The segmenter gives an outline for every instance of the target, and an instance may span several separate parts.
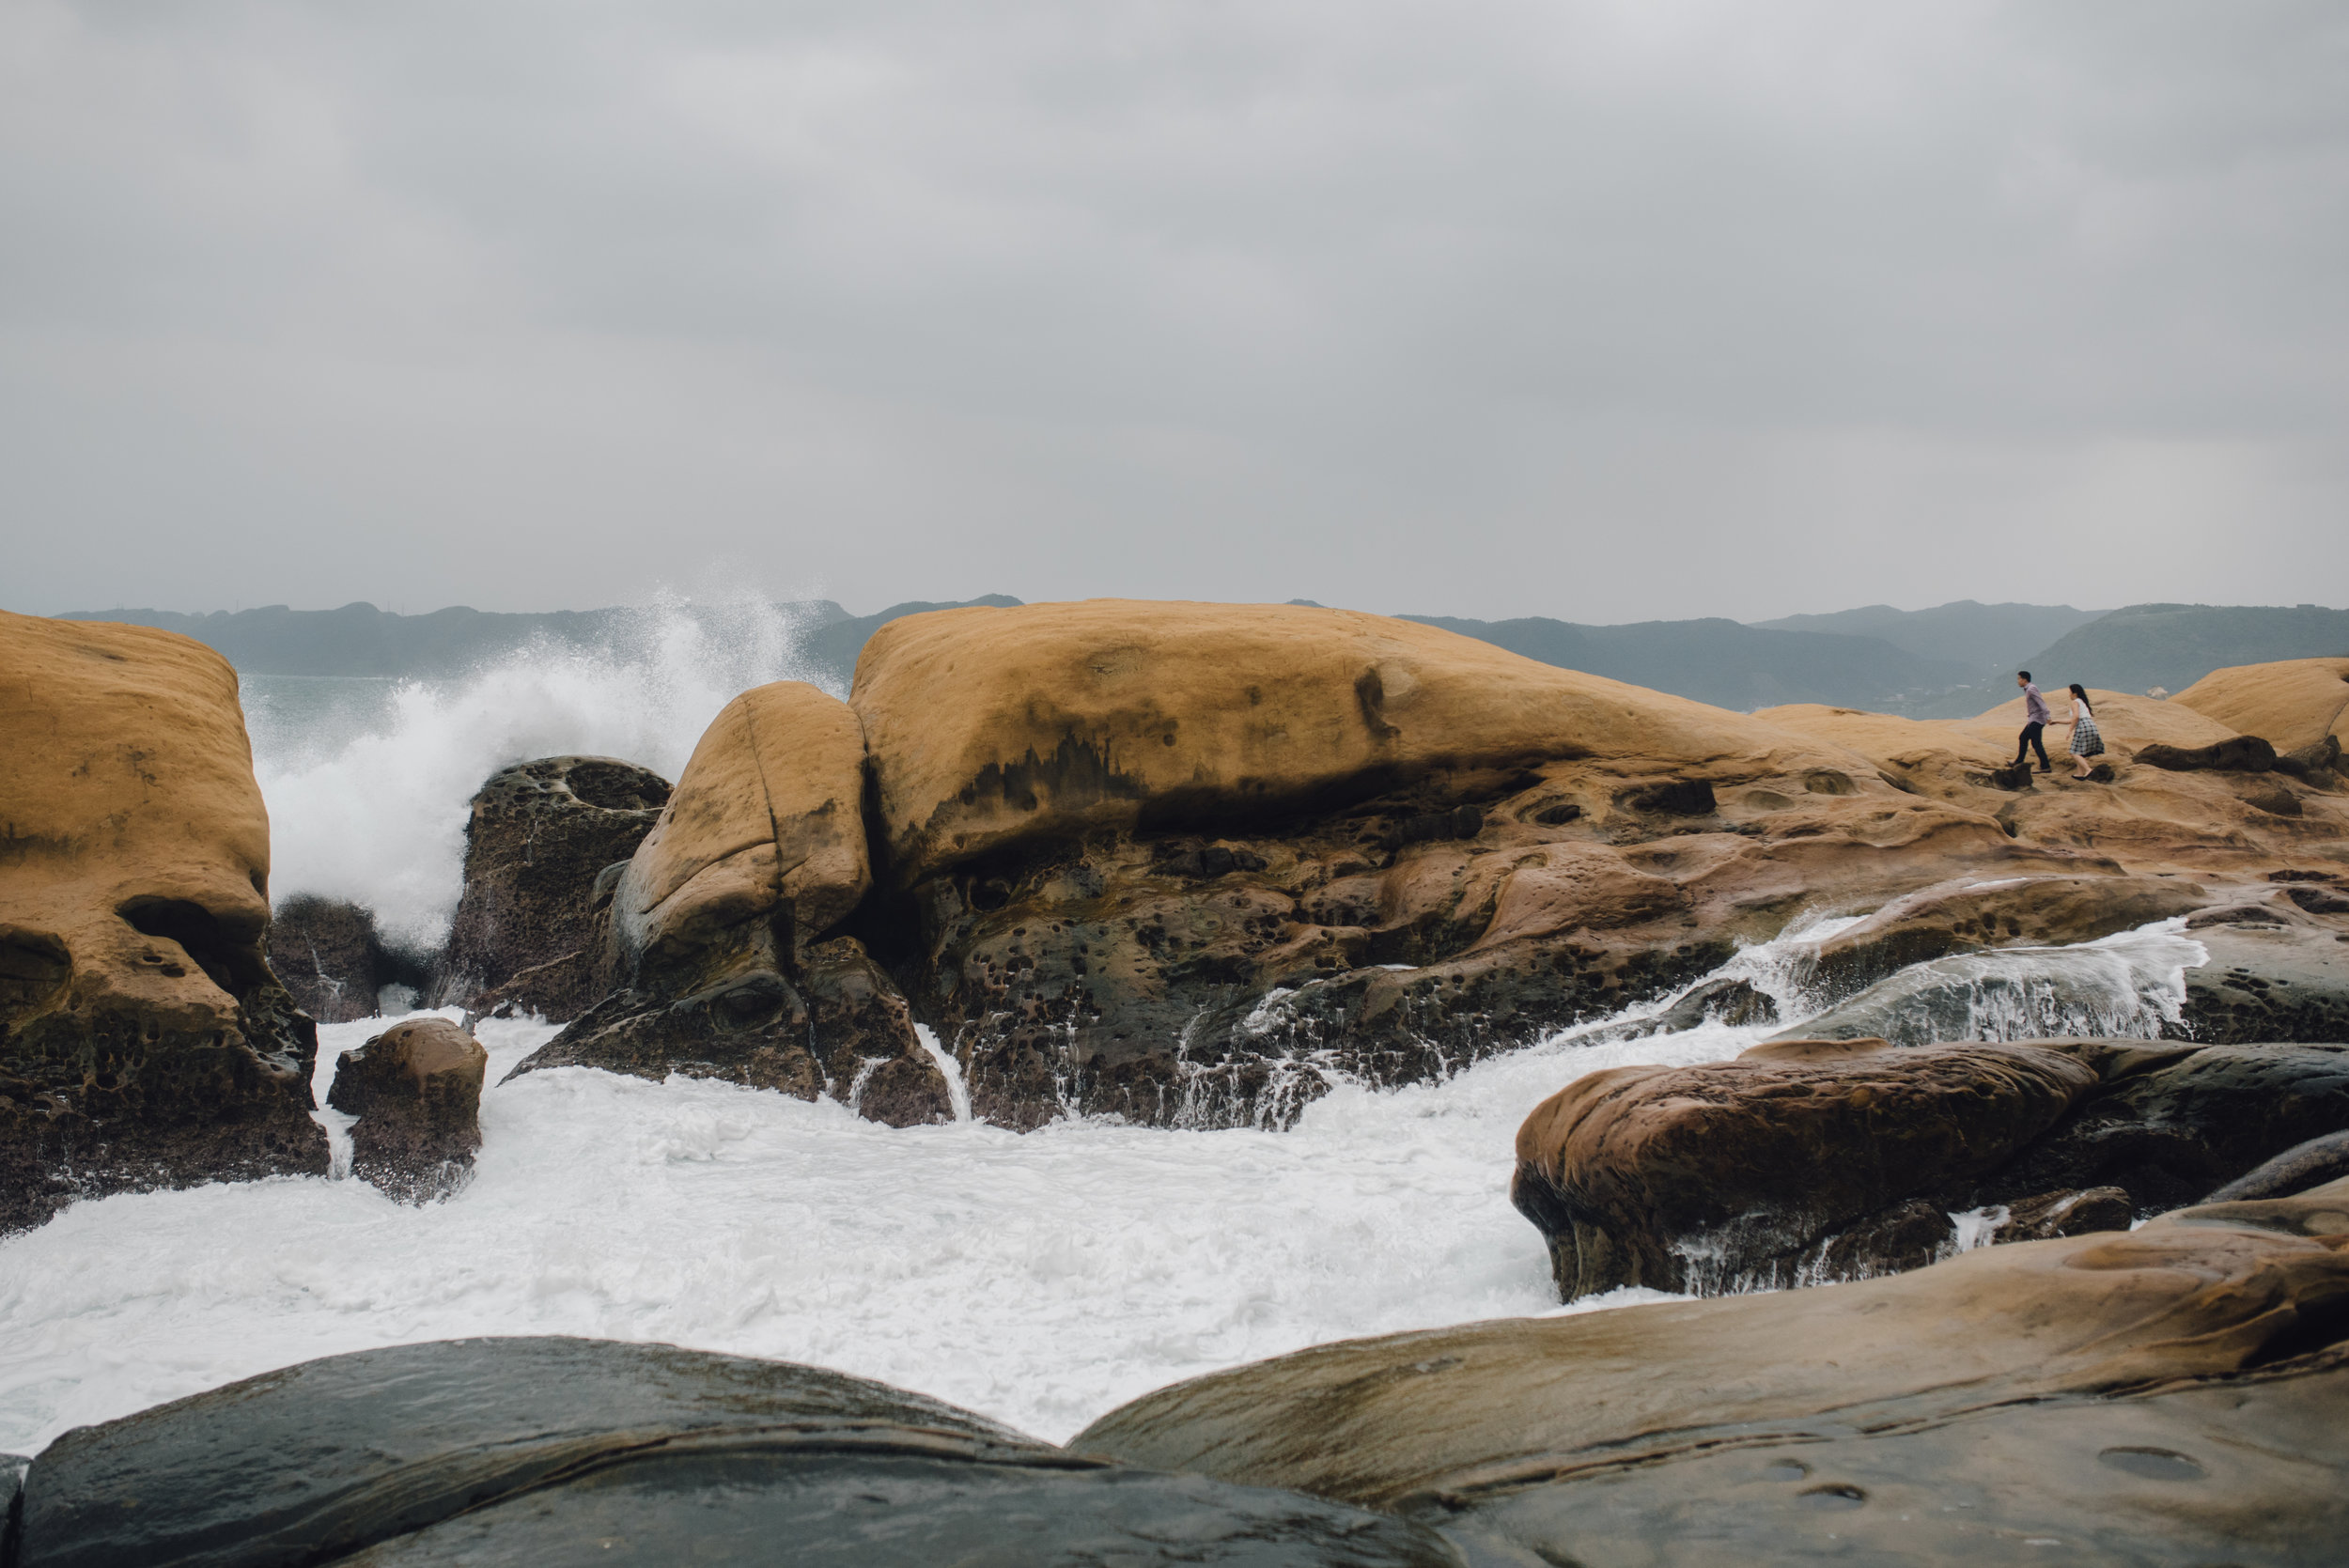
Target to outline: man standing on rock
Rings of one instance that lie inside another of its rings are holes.
[[[2025,692],[2026,722],[2020,733],[2015,766],[2026,766],[2028,753],[2035,748],[2039,761],[2039,770],[2042,774],[2051,772],[2051,764],[2042,738],[2045,727],[2051,718],[2051,713],[2040,691],[2032,681],[2030,671],[2017,672],[2017,684]]]

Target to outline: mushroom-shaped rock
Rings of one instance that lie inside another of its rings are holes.
[[[673,1071],[848,1102],[868,1118],[901,1125],[952,1119],[946,1081],[914,1032],[910,1010],[893,981],[854,937],[834,932],[873,886],[862,819],[865,748],[858,717],[847,705],[802,682],[763,685],[729,702],[701,737],[664,808],[611,887],[602,970],[618,986],[516,1070],[582,1064],[661,1079]]]
[[[469,1032],[444,1018],[404,1020],[338,1059],[328,1103],[334,1109],[354,1116],[352,1174],[406,1202],[420,1203],[456,1191],[470,1176],[474,1155],[481,1143],[477,1112],[487,1067],[487,1051]]]
[[[2199,711],[2237,734],[2263,737],[2279,753],[2292,753],[2330,736],[2349,740],[2349,658],[2317,658],[2230,667],[2215,671],[2171,699],[2170,703]]]
[[[912,1568],[952,1563],[1165,1568],[1206,1562],[1236,1568],[1457,1568],[1459,1556],[1431,1529],[1307,1497],[1152,1471],[1069,1452],[930,1398],[817,1368],[636,1343],[554,1338],[488,1338],[397,1346],[311,1361],[63,1436],[29,1467],[23,1507],[23,1561],[53,1568],[139,1563],[295,1568],[302,1564],[594,1563],[649,1568],[701,1562],[789,1562]]]
[[[251,763],[233,669],[214,651],[175,633],[113,624],[63,622],[0,613],[0,1233],[39,1223],[74,1197],[327,1169],[326,1137],[310,1113],[315,1030],[272,974],[265,958],[269,825]]]
[[[477,1012],[517,1007],[560,1022],[575,1016],[604,994],[599,966],[602,931],[595,900],[599,877],[606,868],[627,862],[652,828],[671,791],[668,782],[642,767],[604,756],[556,756],[513,765],[492,775],[471,800],[462,893],[442,964],[438,997]]]
[[[1421,1080],[1698,978],[1804,907],[1904,891],[1970,871],[2057,870],[2052,858],[2015,844],[1988,815],[1912,798],[1852,753],[1712,707],[1533,661],[1434,627],[1313,608],[1103,601],[917,614],[887,624],[865,645],[852,698],[871,742],[879,906],[902,932],[895,966],[964,1068],[976,1115],[1029,1128],[1070,1110],[1181,1126],[1284,1126],[1340,1072],[1370,1084]]]
[[[1162,1389],[1107,1415],[1070,1442],[1075,1450],[1255,1485],[1283,1486],[1432,1522],[1499,1561],[1719,1565],[1824,1560],[1996,1563],[2035,1557],[2087,1562],[2255,1561],[2310,1565],[2336,1561],[2349,1510],[2339,1478],[2349,1462],[2349,1367],[2340,1353],[2349,1285],[2349,1181],[2283,1199],[2189,1208],[2137,1229],[1983,1249],[1916,1272],[1837,1287],[1646,1305],[1546,1319],[1505,1320],[1322,1346]]]

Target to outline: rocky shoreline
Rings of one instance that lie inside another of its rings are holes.
[[[187,640],[142,629],[0,615],[0,716],[18,741],[0,800],[0,1234],[103,1193],[328,1172],[330,1141],[309,1100],[318,1016],[360,1018],[402,986],[473,1014],[534,1012],[565,1027],[515,1069],[702,1077],[841,1106],[900,1128],[969,1115],[1016,1132],[1088,1115],[1162,1128],[1287,1128],[1331,1083],[1421,1084],[1578,1027],[1637,1039],[1722,1019],[1782,1033],[1730,1061],[1587,1073],[1533,1110],[1518,1134],[1512,1197],[1546,1242],[1562,1303],[1638,1285],[1705,1298],[1324,1346],[1146,1395],[1060,1450],[903,1391],[784,1364],[582,1341],[465,1341],[327,1359],[66,1436],[20,1475],[0,1562],[508,1561],[587,1549],[654,1562],[707,1524],[732,1552],[787,1529],[861,1562],[990,1550],[1045,1520],[1050,1560],[1471,1563],[1780,1560],[1840,1539],[1954,1562],[2072,1539],[2122,1561],[2243,1549],[2296,1563],[2338,1533],[2342,1349],[2349,1118],[2349,660],[2225,670],[2170,703],[2098,693],[2111,771],[2077,784],[2010,768],[2011,715],[1934,723],[1813,706],[1737,715],[1537,663],[1424,626],[1315,608],[1105,603],[954,610],[890,622],[866,644],[849,702],[788,681],[743,692],[717,717],[674,784],[613,758],[544,757],[501,770],[472,802],[464,900],[443,954],[397,954],[355,908],[268,900],[268,829],[227,666]],[[408,1203],[443,1202],[471,1179],[488,1053],[439,1018],[393,1024],[335,1064],[352,1172]],[[265,1508],[220,1478],[258,1452],[308,1452],[301,1488]],[[1767,986],[1737,963],[1799,922],[1821,923]],[[440,1426],[403,1405],[444,1385],[482,1393],[477,1410]]]

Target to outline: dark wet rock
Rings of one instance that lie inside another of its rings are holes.
[[[0,1453],[0,1568],[15,1568],[19,1560],[23,1482],[31,1461],[23,1455]]]
[[[677,998],[661,991],[628,989],[606,998],[515,1069],[516,1073],[563,1066],[587,1066],[660,1080],[675,1071],[814,1099],[829,1094],[870,1120],[899,1126],[952,1121],[953,1111],[944,1079],[918,1045],[907,1003],[888,976],[854,939],[839,938],[808,949],[788,977],[776,966],[737,970],[702,991]]]
[[[434,1001],[460,1004],[476,1013],[506,1008],[564,1021],[584,1010],[608,989],[596,967],[602,936],[595,893],[600,873],[630,857],[653,826],[670,794],[669,783],[647,769],[613,758],[559,755],[510,766],[490,776],[473,799],[468,825],[463,894],[455,915]]]
[[[864,745],[855,714],[844,703],[801,682],[758,687],[729,703],[704,735],[659,820],[619,873],[597,883],[606,905],[599,971],[616,986],[514,1071],[581,1065],[661,1079],[675,1072],[848,1104],[865,1118],[899,1126],[953,1119],[947,1081],[916,1035],[911,1010],[892,977],[844,927],[872,885],[861,809]]]
[[[2319,1043],[2349,1042],[2349,945],[2339,939],[2349,934],[2349,924],[2304,918],[2286,924],[2232,924],[2197,930],[2192,935],[2209,950],[2208,962],[2186,970],[2186,996],[2178,1033],[2186,1038],[2213,1043],[2261,1040]]]
[[[1729,1062],[1688,1067],[1623,1067],[1585,1076],[1536,1109],[1519,1131],[1512,1200],[1546,1237],[1562,1301],[1627,1285],[1702,1293],[1859,1277],[1924,1265],[1954,1242],[1950,1215],[1999,1204],[2010,1209],[1999,1241],[2122,1224],[2181,1204],[2311,1137],[2349,1127],[2349,1046],[2194,1047],[2141,1041],[2060,1041],[1898,1048],[1869,1041],[1775,1042]]]
[[[2239,736],[2191,749],[2155,741],[2137,750],[2133,761],[2170,771],[2211,770],[2264,773],[2274,768],[2277,757],[2274,746],[2257,736]]]
[[[2027,762],[2002,766],[1992,769],[1984,776],[1991,786],[2012,792],[2033,789],[2034,767]]]
[[[2327,1133],[2294,1146],[2208,1194],[2205,1203],[2229,1203],[2295,1196],[2311,1188],[2349,1177],[2349,1131]]]
[[[477,1111],[487,1066],[487,1051],[466,1031],[444,1019],[434,1017],[403,1021],[339,1058],[328,1102],[333,1109],[359,1118],[351,1129],[353,1148],[352,1174],[404,1201],[419,1203],[448,1195],[469,1180],[474,1153],[481,1144]]]
[[[2136,1206],[2125,1188],[2107,1186],[2079,1190],[2063,1189],[2020,1198],[2003,1205],[2005,1213],[1993,1229],[1991,1240],[1998,1245],[2104,1232],[2129,1231],[2136,1218]]]
[[[298,1007],[320,1023],[341,1023],[379,1015],[384,986],[404,986],[420,1001],[431,988],[433,959],[384,939],[370,910],[347,901],[299,893],[277,906],[267,939],[269,964]]]
[[[2349,914],[2349,895],[2328,887],[2313,886],[2295,886],[2286,890],[2286,896],[2297,908],[2312,914],[2331,915]]]
[[[932,1399],[820,1369],[648,1345],[567,1339],[476,1339],[405,1346],[315,1360],[63,1436],[32,1465],[25,1491],[25,1567],[286,1568],[326,1562],[378,1565],[774,1561],[781,1543],[792,1563],[928,1568],[946,1562],[1037,1564],[1041,1568],[1210,1563],[1251,1568],[1455,1568],[1459,1559],[1427,1528],[1307,1497],[1142,1469],[1056,1449]]]
[[[1512,1320],[1330,1344],[1174,1385],[1112,1412],[1072,1440],[1072,1448],[1249,1484],[1284,1486],[1436,1524],[1486,1562],[1641,1568],[1835,1561],[1898,1563],[2264,1563],[2311,1568],[2337,1560],[2349,1504],[2338,1479],[2349,1462],[2349,1364],[2341,1354],[2349,1260],[2338,1242],[2349,1183],[2287,1200],[2187,1209],[2125,1234],[2082,1235],[1979,1250],[1914,1272],[1839,1287]]]
[[[2305,782],[2321,785],[2331,782],[2331,776],[2341,769],[2343,753],[2341,741],[2336,736],[2326,735],[2312,742],[2278,755],[2273,766],[2276,771],[2282,772]]]
[[[75,1198],[327,1170],[327,1141],[310,1111],[316,1030],[268,968],[268,819],[251,765],[233,670],[212,651],[181,636],[132,627],[52,621],[0,613],[0,1234],[39,1224]]]

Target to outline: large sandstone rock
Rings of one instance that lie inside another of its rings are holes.
[[[462,898],[455,914],[434,1002],[455,1002],[476,1012],[513,1007],[564,1022],[603,996],[608,976],[598,970],[603,933],[595,893],[605,868],[627,862],[653,827],[671,791],[668,783],[647,769],[612,758],[560,755],[514,765],[491,776],[471,800]]]
[[[1175,1126],[1286,1125],[1337,1069],[1374,1084],[1423,1079],[1694,979],[1805,908],[1849,899],[1860,907],[1956,875],[2120,869],[2101,855],[2017,845],[1987,813],[1952,809],[1895,789],[1850,752],[1700,705],[1535,662],[1427,626],[1304,608],[1099,602],[947,612],[892,622],[865,646],[852,699],[872,746],[881,925],[906,935],[891,961],[963,1065],[977,1115],[1018,1128],[1076,1111]]]
[[[1545,1235],[1563,1301],[1626,1285],[1703,1293],[1863,1276],[1924,1265],[1954,1246],[1954,1212],[2030,1206],[2040,1218],[2023,1229],[2110,1227],[2194,1200],[2310,1138],[2349,1128],[2349,1046],[2198,1048],[2137,1042],[2056,1041],[1895,1048],[1872,1041],[1776,1041],[1726,1062],[1688,1067],[1628,1066],[1589,1074],[1542,1103],[1520,1127],[1512,1199]],[[2117,1197],[2081,1207],[2077,1195],[2109,1188]]]
[[[328,1104],[353,1117],[351,1174],[403,1201],[418,1203],[451,1194],[470,1179],[474,1155],[481,1143],[477,1111],[487,1066],[487,1051],[473,1036],[452,1022],[437,1017],[403,1021],[338,1058]]]
[[[845,705],[803,682],[762,686],[730,702],[703,736],[662,812],[612,886],[599,970],[614,987],[515,1071],[580,1064],[659,1079],[674,1071],[778,1090],[807,1099],[829,1094],[871,1119],[899,1126],[952,1119],[946,1080],[915,1034],[911,1011],[891,977],[842,926],[872,887],[862,815],[865,751],[857,715]]]
[[[1980,1250],[1915,1273],[1837,1287],[1504,1321],[1328,1345],[1176,1385],[1113,1411],[1070,1442],[1073,1449],[1249,1484],[1283,1486],[1435,1524],[1493,1562],[1571,1562],[1595,1568],[1805,1562],[2330,1563],[2349,1519],[2340,1474],[2349,1464],[2349,1370],[2339,1351],[2349,1296],[2349,1182],[2287,1199],[2186,1209],[2128,1234],[2077,1236]]]
[[[327,1169],[326,1137],[310,1113],[315,1035],[266,964],[268,821],[252,769],[233,670],[213,651],[177,634],[110,624],[59,622],[0,613],[0,1232],[39,1223],[74,1197]]]
[[[2216,670],[2170,700],[2172,704],[2201,713],[2234,733],[2266,738],[2279,753],[2289,753],[2330,737],[2349,737],[2349,657],[2288,660]]]
[[[1319,1499],[1081,1458],[935,1400],[825,1370],[645,1344],[550,1338],[457,1340],[363,1352],[302,1364],[62,1436],[30,1466],[23,1507],[24,1568],[182,1568],[602,1563],[646,1568],[708,1562],[777,1562],[930,1568],[948,1563],[1133,1568],[1458,1568],[1459,1557],[1428,1528]]]
[[[319,1023],[341,1023],[380,1014],[383,988],[394,986],[407,987],[410,1006],[423,999],[431,986],[431,961],[384,939],[370,910],[350,902],[298,893],[276,907],[267,939],[269,963],[297,1006]]]

